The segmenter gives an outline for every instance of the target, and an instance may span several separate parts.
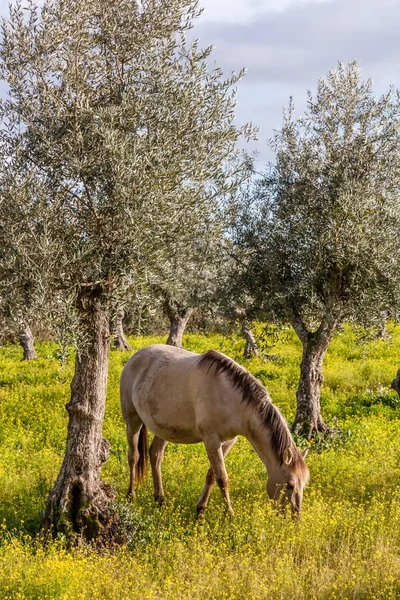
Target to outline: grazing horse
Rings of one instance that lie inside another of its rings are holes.
[[[123,369],[120,384],[122,413],[125,420],[129,452],[130,482],[128,495],[135,496],[134,483],[142,480],[146,469],[148,428],[155,434],[149,450],[154,487],[154,497],[157,502],[164,503],[164,494],[161,475],[161,466],[167,442],[186,444],[204,442],[210,464],[204,487],[197,505],[197,515],[203,513],[206,508],[213,484],[216,480],[229,513],[233,516],[228,487],[228,477],[224,462],[224,458],[237,440],[238,434],[246,437],[264,464],[268,473],[267,494],[284,508],[289,505],[294,515],[300,514],[304,489],[309,479],[309,472],[304,460],[305,454],[298,451],[286,423],[279,410],[272,403],[267,391],[249,372],[222,353],[211,350],[202,355],[166,345],[151,345],[140,350],[131,357]]]

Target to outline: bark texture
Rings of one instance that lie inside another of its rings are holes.
[[[242,335],[246,342],[244,353],[244,358],[250,358],[254,356],[258,356],[259,352],[255,338],[249,322],[246,318],[242,319],[241,328]]]
[[[69,417],[65,456],[56,482],[48,498],[43,524],[45,532],[51,530],[53,534],[61,533],[70,538],[78,535],[90,540],[98,538],[102,530],[109,525],[109,502],[112,496],[111,488],[100,481],[101,468],[109,456],[110,445],[102,436],[102,430],[105,408],[109,347],[109,315],[103,310],[99,300],[91,296],[81,299],[80,304],[85,331],[86,346],[76,355],[75,372],[71,387],[71,398],[66,407]]]
[[[396,378],[391,382],[391,389],[395,390],[398,394],[400,397],[400,368],[397,372]]]
[[[377,339],[386,340],[390,337],[387,328],[386,322],[382,323],[378,330]]]
[[[28,324],[22,324],[19,335],[20,344],[23,349],[23,359],[29,361],[37,358],[34,346],[34,340],[32,332]]]
[[[320,400],[323,377],[322,368],[323,360],[339,321],[340,312],[328,312],[317,331],[309,332],[300,318],[293,309],[292,323],[303,345],[303,351],[300,369],[300,379],[296,395],[297,399],[297,410],[293,428],[295,433],[311,438],[314,432],[325,433],[329,430],[322,418]]]
[[[324,432],[327,428],[322,418],[320,400],[321,390],[323,382],[322,363],[327,349],[322,346],[316,347],[308,344],[303,347],[302,361],[300,368],[300,379],[296,395],[297,399],[297,408],[294,429],[295,433],[305,435],[309,440],[314,432]]]
[[[170,321],[170,329],[168,338],[165,344],[181,348],[183,347],[182,341],[184,332],[187,324],[190,318],[194,311],[194,308],[186,308],[179,310],[175,310],[168,306],[167,305],[166,310],[167,314]]]
[[[132,349],[128,341],[126,340],[124,332],[123,325],[124,310],[120,307],[117,311],[114,322],[114,339],[113,343],[114,347],[122,351],[131,351]]]

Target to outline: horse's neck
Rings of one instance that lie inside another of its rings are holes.
[[[277,464],[277,460],[271,444],[271,433],[269,428],[263,424],[260,416],[256,410],[251,406],[247,406],[245,413],[245,436],[253,447],[261,460],[264,464],[268,472],[276,468]]]

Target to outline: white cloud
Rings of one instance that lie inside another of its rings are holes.
[[[290,7],[307,3],[312,3],[329,2],[333,0],[201,0],[200,3],[204,8],[203,21],[220,21],[234,23],[250,22],[254,20],[264,13],[273,12],[283,12]]]
[[[205,14],[195,28],[195,33],[199,38],[202,45],[212,44],[215,48],[212,57],[226,74],[245,66],[249,69],[246,76],[238,85],[238,124],[251,120],[260,127],[259,142],[253,145],[260,153],[258,164],[262,165],[272,156],[266,145],[266,140],[271,137],[273,130],[282,126],[282,107],[287,105],[289,96],[293,94],[299,114],[305,109],[306,89],[315,90],[317,79],[324,75],[340,61],[346,62],[359,57],[363,78],[372,77],[375,83],[374,90],[377,95],[386,91],[391,83],[399,86],[398,66],[400,61],[400,0],[337,0],[314,2],[301,2],[297,0],[280,0],[278,9],[278,3],[269,1],[270,10],[266,12],[267,0],[260,0],[256,18],[250,18],[254,13],[256,5],[248,4],[249,0],[231,0],[230,22],[219,11],[225,0],[208,0],[213,11],[214,21],[205,19]]]

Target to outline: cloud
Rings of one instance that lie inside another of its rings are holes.
[[[333,0],[249,0],[245,1],[241,0],[201,0],[201,6],[205,8],[204,16],[204,20],[209,21],[236,22],[240,23],[245,22],[250,22],[257,18],[261,13],[276,12],[282,12],[291,6],[307,3],[328,2]]]
[[[260,166],[273,156],[267,148],[266,140],[271,137],[273,130],[280,127],[282,120],[282,107],[288,104],[289,95],[293,95],[299,114],[306,108],[306,90],[315,88],[318,79],[323,76],[340,61],[345,63],[355,58],[359,58],[363,78],[372,77],[375,82],[375,91],[379,94],[387,90],[389,84],[397,84],[400,59],[400,3],[396,0],[332,0],[325,2],[305,2],[287,0],[283,10],[276,10],[278,2],[263,1],[252,7],[241,0],[240,5],[248,8],[242,12],[243,19],[231,18],[238,15],[238,1],[232,1],[232,14],[226,16],[225,22],[217,20],[206,22],[204,14],[193,31],[203,45],[212,44],[216,47],[212,57],[226,74],[246,66],[249,72],[238,85],[238,123],[251,121],[260,126],[259,143],[251,146],[260,152]],[[208,0],[221,8],[223,0]]]
[[[339,61],[347,62],[354,58],[360,58],[363,64],[374,70],[393,71],[400,58],[400,4],[396,0],[333,0],[329,2],[314,3],[294,2],[282,12],[260,13],[256,21],[241,23],[199,23],[196,33],[203,40],[216,46],[215,56],[225,71],[237,70],[244,66],[249,69],[246,81],[299,83],[314,81]]]
[[[314,89],[318,78],[324,75],[340,61],[345,62],[359,57],[363,78],[371,77],[375,80],[377,93],[383,93],[391,83],[397,84],[400,59],[400,0],[199,0],[206,10],[195,25],[193,35],[199,38],[202,46],[211,44],[216,47],[210,59],[216,61],[226,75],[247,66],[248,74],[238,85],[238,98],[237,123],[252,121],[261,128],[257,145],[262,163],[270,155],[265,142],[280,125],[282,120],[282,107],[287,104],[289,96],[293,94],[299,113],[305,109],[306,89]],[[0,0],[0,14],[8,15],[8,0]]]

